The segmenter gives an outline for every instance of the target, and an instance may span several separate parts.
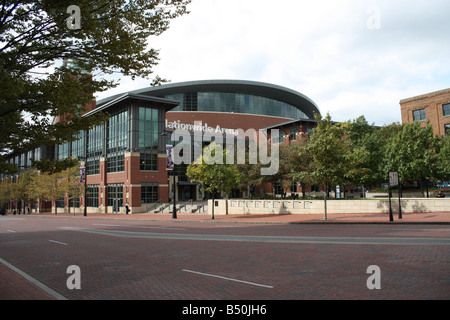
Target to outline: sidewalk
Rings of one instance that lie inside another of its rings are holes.
[[[52,213],[44,213],[42,214],[34,213],[30,216],[60,217],[87,218],[119,219],[156,221],[169,221],[173,220],[181,222],[214,222],[218,223],[222,222],[231,223],[279,223],[286,224],[309,223],[329,223],[333,224],[342,223],[362,224],[399,223],[430,224],[450,224],[450,212],[432,213],[404,213],[402,219],[398,219],[398,213],[393,214],[394,219],[393,223],[389,221],[389,213],[369,214],[328,214],[327,219],[324,221],[324,214],[311,214],[299,215],[287,214],[265,215],[215,215],[214,221],[209,213],[198,214],[178,212],[176,220],[172,218],[172,213],[161,213],[131,214],[89,214],[85,217],[81,214],[76,214],[60,213],[56,216]]]

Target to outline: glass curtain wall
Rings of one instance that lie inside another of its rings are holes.
[[[172,111],[191,111],[224,112],[228,112],[250,114],[275,116],[296,119],[309,119],[304,113],[295,107],[286,103],[265,97],[239,93],[209,92],[191,92],[189,93],[168,95],[163,98],[180,102],[180,105]]]

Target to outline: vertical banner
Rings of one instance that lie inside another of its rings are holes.
[[[85,166],[81,166],[80,169],[80,183],[83,183],[81,184],[85,183],[86,175],[86,173]]]
[[[166,164],[166,170],[170,171],[174,169],[174,156],[173,145],[166,145],[166,153],[167,157]]]

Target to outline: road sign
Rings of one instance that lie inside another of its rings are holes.
[[[398,172],[390,172],[389,175],[389,186],[392,187],[397,186],[399,185]]]

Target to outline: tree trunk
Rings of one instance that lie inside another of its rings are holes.
[[[324,201],[324,220],[327,220],[327,195],[328,189],[328,185],[326,182],[325,186]]]

